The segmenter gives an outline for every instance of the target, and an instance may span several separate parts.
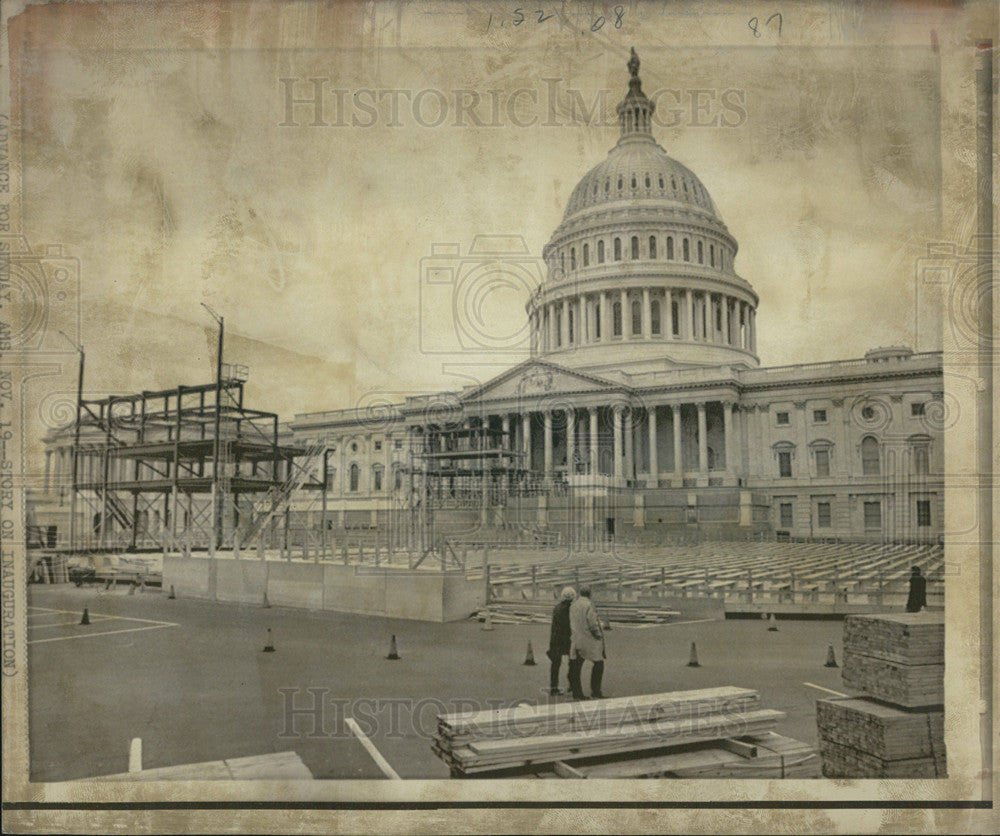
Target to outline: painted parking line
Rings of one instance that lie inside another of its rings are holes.
[[[131,617],[110,615],[96,613],[89,616],[92,621],[110,621],[114,620],[143,623],[143,626],[104,630],[97,632],[84,632],[71,635],[34,639],[28,640],[27,645],[112,635],[180,626],[176,623]],[[64,615],[71,614],[77,616],[76,611],[69,611],[38,607],[29,607],[30,610],[34,610],[43,614],[47,613]],[[79,621],[75,620],[71,622],[63,622],[59,624],[34,625],[40,627],[69,626],[80,626]]]
[[[366,736],[357,723],[352,717],[348,717],[344,719],[346,724],[369,754],[386,777],[395,780],[401,780],[399,775],[386,760],[376,747],[372,741]]]
[[[63,615],[55,614],[58,620],[54,621],[37,621],[43,616],[28,615],[28,629],[33,629],[64,626],[71,626],[79,624],[80,620],[79,616],[73,619],[66,619]],[[102,621],[113,620],[115,616],[102,616],[90,615],[89,618],[93,621]]]
[[[840,692],[821,686],[808,682],[803,682],[803,684],[809,687],[840,697],[847,697],[850,695]]]

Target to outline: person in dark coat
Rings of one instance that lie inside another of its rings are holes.
[[[576,593],[573,587],[566,586],[562,591],[560,600],[554,608],[551,627],[549,648],[547,654],[550,660],[550,695],[557,695],[562,693],[558,686],[558,680],[563,655],[569,655],[571,645],[570,608],[576,597]]]
[[[922,608],[926,606],[926,579],[922,575],[919,567],[913,566],[909,581],[909,593],[906,608],[906,612],[919,612]]]

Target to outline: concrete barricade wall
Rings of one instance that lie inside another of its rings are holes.
[[[167,554],[163,560],[163,589],[168,591],[172,585],[177,595],[199,598],[209,598],[209,560],[202,558],[186,558],[182,556]]]
[[[164,590],[173,585],[178,596],[237,603],[262,604],[265,590],[270,604],[305,609],[334,611],[437,622],[465,619],[485,602],[485,589],[482,580],[467,580],[463,574],[387,569],[360,568],[353,566],[228,559],[190,558],[168,555],[163,562]]]
[[[323,567],[315,564],[301,564],[270,562],[268,570],[267,590],[269,601],[273,605],[312,609],[323,609]]]
[[[245,560],[218,560],[217,564],[216,581],[216,600],[227,602],[261,604],[267,581],[267,564],[261,561]]]

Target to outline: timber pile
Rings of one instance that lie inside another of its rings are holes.
[[[861,778],[946,777],[946,760],[943,727],[944,622],[942,613],[923,613],[849,617],[845,618],[843,680],[846,686],[862,693],[858,698],[817,700],[817,721],[824,776]]]
[[[872,616],[848,616],[845,620],[843,681],[846,686],[876,699],[909,708],[916,708],[943,704],[944,694],[944,624],[943,613],[923,612]]]
[[[628,759],[610,763],[590,765],[577,762],[573,767],[586,778],[751,778],[756,779],[820,777],[820,762],[816,750],[807,744],[773,732],[767,732],[701,745],[654,756]]]
[[[817,723],[820,730],[820,746],[826,777],[940,777],[946,774],[943,711],[909,711],[863,699],[847,699],[826,699],[817,701]]]
[[[586,777],[586,770],[631,758],[638,775],[668,772],[662,764],[635,764],[636,753],[659,756],[676,753],[678,748],[716,743],[739,737],[767,735],[784,716],[783,712],[761,708],[759,692],[747,689],[726,687],[691,691],[536,706],[520,706],[509,710],[440,715],[433,749],[449,766],[454,777],[555,772],[563,776]],[[765,746],[765,760],[761,762],[767,769],[781,771],[782,767],[804,759],[807,753],[797,749],[793,756]],[[731,743],[735,757],[749,758],[753,743]],[[719,762],[715,767],[721,776],[733,765]],[[711,763],[700,767],[711,774]]]

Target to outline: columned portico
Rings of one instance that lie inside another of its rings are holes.
[[[593,477],[598,474],[599,457],[598,444],[598,408],[592,406],[588,408],[589,414],[589,444],[590,472]]]
[[[705,402],[699,402],[696,404],[697,412],[698,430],[697,434],[698,442],[698,459],[699,481],[704,480],[707,486],[708,470],[707,422],[706,417],[706,406]]]
[[[620,479],[624,478],[622,439],[622,412],[623,410],[621,406],[614,406],[613,411],[613,455],[614,469],[613,474],[616,479]]]

